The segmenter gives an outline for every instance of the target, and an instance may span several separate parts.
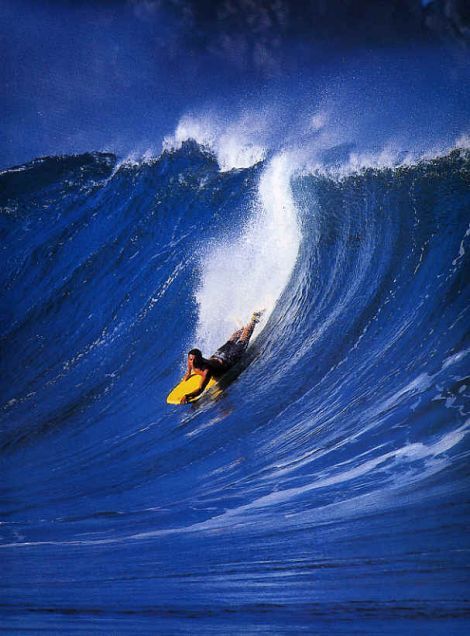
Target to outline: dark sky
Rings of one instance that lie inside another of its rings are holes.
[[[442,112],[454,134],[468,116],[468,81],[469,3],[455,0],[290,0],[224,0],[211,2],[180,0],[3,0],[0,6],[2,81],[1,167],[16,164],[36,156],[104,149],[125,153],[151,148],[158,152],[163,136],[173,131],[180,117],[188,113],[215,112],[236,118],[243,108],[275,110],[288,129],[292,113],[305,112],[321,92],[345,107],[358,111],[370,108],[370,123],[379,118],[379,103],[385,99],[387,118],[400,120],[405,109],[417,112],[429,102],[435,102],[426,116],[442,128]],[[279,121],[273,127],[282,130]]]

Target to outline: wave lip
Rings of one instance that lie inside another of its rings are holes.
[[[214,118],[185,116],[179,122],[173,135],[166,136],[163,142],[163,150],[179,150],[183,144],[190,140],[195,141],[200,147],[209,149],[217,158],[221,171],[248,168],[264,160],[266,156],[266,149],[256,140],[256,134],[258,118],[244,116],[238,121],[229,125],[224,121]]]

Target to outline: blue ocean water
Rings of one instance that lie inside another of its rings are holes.
[[[291,634],[468,634],[468,330],[469,156],[462,150],[413,164],[343,173],[289,170],[289,158],[271,157],[249,168],[221,172],[214,156],[190,141],[154,160],[120,163],[112,153],[43,158],[0,174],[2,253],[1,354],[1,625],[9,633]],[[183,373],[187,348],[199,345],[208,355],[262,304],[268,311],[246,358],[219,398],[186,407],[168,407],[164,398]]]

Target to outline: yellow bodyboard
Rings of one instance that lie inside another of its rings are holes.
[[[194,374],[188,378],[188,380],[181,382],[173,388],[173,390],[167,395],[167,404],[180,404],[182,399],[185,395],[194,391],[201,386],[203,379],[201,375]],[[209,389],[217,383],[216,379],[211,378],[205,390],[200,394],[191,400],[190,401],[191,403],[200,399],[206,392]]]

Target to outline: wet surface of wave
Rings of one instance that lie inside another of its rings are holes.
[[[465,573],[468,562],[468,334],[469,160],[464,151],[398,168],[367,169],[339,177],[297,173],[282,155],[245,169],[220,172],[214,157],[191,142],[148,162],[120,164],[112,154],[94,154],[44,159],[0,174],[3,259],[0,334],[2,352],[1,485],[2,618],[11,631],[110,631],[161,633],[376,633],[465,633],[468,606]],[[198,344],[208,352],[249,316],[258,300],[270,307],[243,369],[218,400],[187,408],[167,407],[164,397],[182,374],[185,351]]]

